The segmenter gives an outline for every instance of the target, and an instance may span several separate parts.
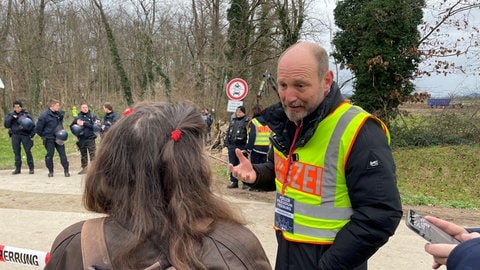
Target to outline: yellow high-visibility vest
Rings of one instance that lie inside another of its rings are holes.
[[[275,180],[276,186],[275,229],[281,230],[285,239],[298,242],[321,244],[332,244],[338,231],[348,223],[353,212],[346,183],[345,166],[352,147],[358,133],[367,119],[372,118],[378,121],[387,137],[388,142],[390,142],[390,136],[387,128],[383,122],[359,107],[346,103],[342,103],[318,125],[313,135],[305,145],[294,150],[293,154],[288,157],[274,147]]]
[[[254,144],[254,146],[269,146],[270,143],[269,138],[271,131],[271,130],[268,126],[261,123],[255,118],[251,120],[254,125],[256,129],[256,136]]]

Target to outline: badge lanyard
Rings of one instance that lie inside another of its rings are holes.
[[[288,154],[287,163],[287,167],[285,171],[284,180],[282,186],[281,195],[285,194],[285,190],[287,185],[289,181],[288,177],[291,165],[293,161],[293,153],[295,149],[295,145],[297,140],[302,126],[302,122],[301,121],[299,125],[297,125],[292,143]]]

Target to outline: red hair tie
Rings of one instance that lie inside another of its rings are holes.
[[[181,134],[181,130],[177,129],[173,130],[171,133],[171,138],[175,141],[173,142],[178,142],[179,138],[180,140]]]
[[[123,113],[123,117],[124,115],[125,117],[131,114],[132,112],[133,114],[134,109],[130,107],[126,109],[125,109]]]

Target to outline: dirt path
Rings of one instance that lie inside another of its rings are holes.
[[[10,171],[0,171],[0,245],[4,245],[43,251],[48,251],[55,236],[65,227],[77,221],[96,216],[84,210],[81,204],[82,178],[72,170],[72,177],[65,178],[62,172],[57,170],[53,178],[46,177],[47,173],[46,169],[37,169],[34,175],[23,174],[11,176]],[[243,211],[247,219],[251,221],[250,227],[260,239],[273,265],[277,246],[272,228],[274,192],[254,192],[240,189],[230,190],[225,188],[227,181],[222,177],[217,177],[214,187],[217,193],[229,200],[238,209]],[[371,269],[431,269],[431,259],[423,250],[424,241],[408,230],[402,222],[395,235],[389,242],[372,257],[369,264]],[[480,212],[475,210],[463,210],[428,207],[413,207],[417,212],[438,216],[465,225],[476,225]],[[0,269],[39,269],[34,267],[0,262]]]

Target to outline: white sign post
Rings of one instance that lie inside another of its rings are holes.
[[[0,78],[0,89],[4,89],[5,87],[3,82]]]
[[[238,107],[243,105],[243,101],[239,101],[229,100],[228,103],[227,108],[227,112],[233,112],[231,113],[235,112]]]

